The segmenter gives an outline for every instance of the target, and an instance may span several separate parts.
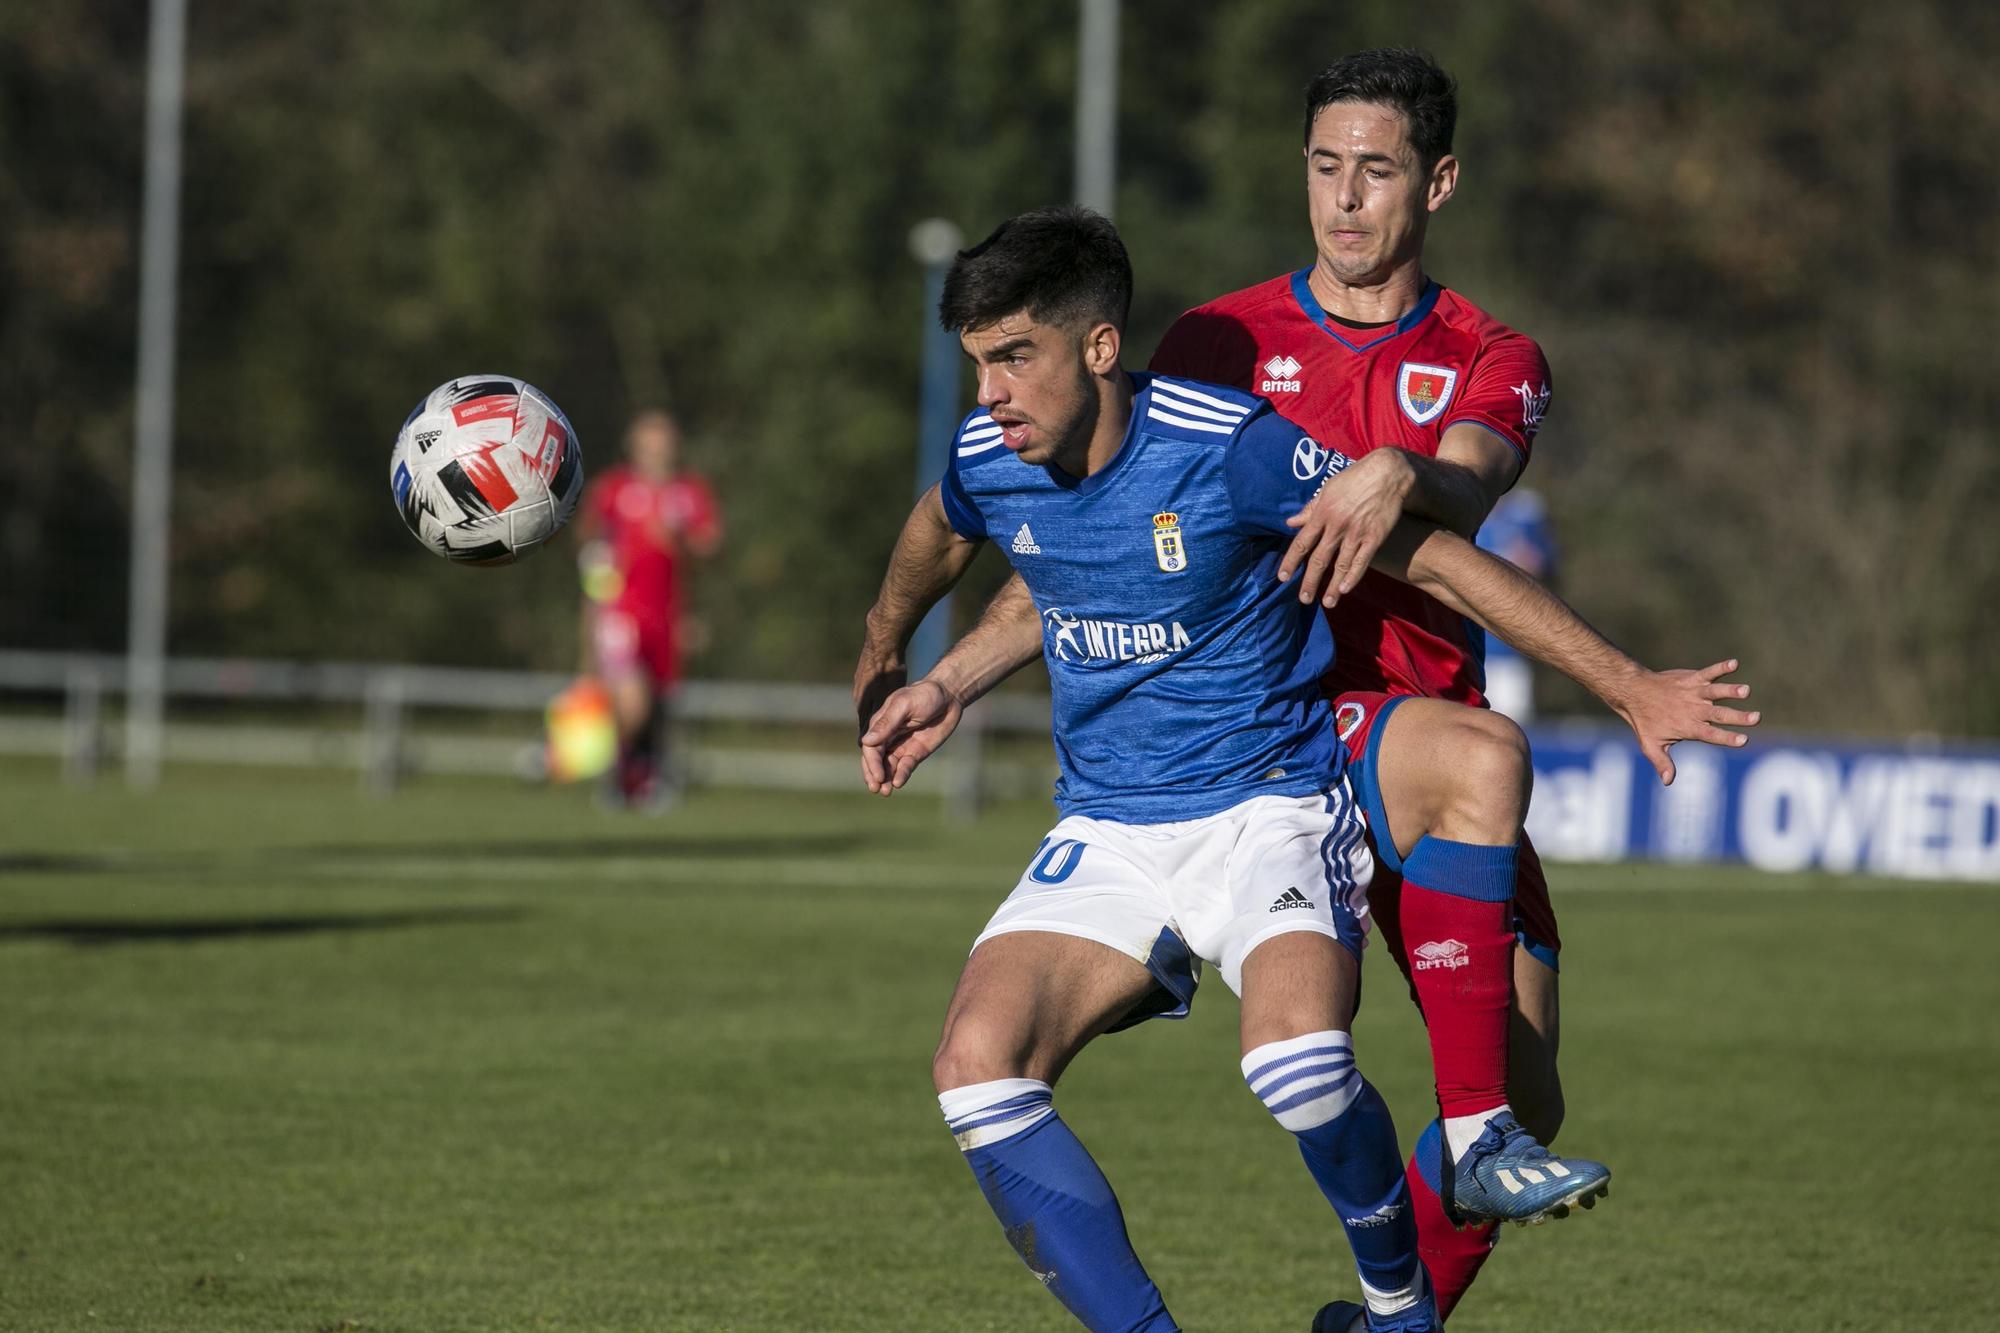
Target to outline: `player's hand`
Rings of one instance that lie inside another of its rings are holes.
[[[1298,530],[1281,561],[1277,574],[1281,583],[1300,573],[1296,592],[1302,604],[1318,599],[1328,609],[1357,585],[1378,550],[1403,513],[1404,500],[1415,481],[1415,471],[1401,449],[1387,447],[1375,449],[1328,479],[1313,500],[1286,523]]]
[[[1633,730],[1641,749],[1659,774],[1663,785],[1672,785],[1676,771],[1668,750],[1679,741],[1691,740],[1732,748],[1747,744],[1748,736],[1725,727],[1753,727],[1759,723],[1762,714],[1727,706],[1723,701],[1747,698],[1751,690],[1747,684],[1720,681],[1721,677],[1737,671],[1739,663],[1732,658],[1700,670],[1683,669],[1644,673],[1613,707]]]
[[[907,664],[901,654],[892,650],[878,650],[865,645],[854,675],[852,698],[856,710],[858,738],[868,730],[871,721],[887,698],[907,684]]]
[[[965,709],[958,697],[938,683],[926,679],[888,695],[860,738],[862,779],[871,792],[887,796],[904,785],[920,763],[941,746],[957,726]]]

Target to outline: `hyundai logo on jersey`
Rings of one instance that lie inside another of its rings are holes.
[[[1292,466],[1294,476],[1301,481],[1311,480],[1325,467],[1328,460],[1328,450],[1310,437],[1300,437],[1294,448]]]

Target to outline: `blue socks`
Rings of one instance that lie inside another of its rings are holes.
[[[1051,1088],[1041,1081],[1015,1078],[970,1085],[940,1094],[939,1107],[1009,1241],[1038,1278],[1087,1329],[1109,1333],[1176,1333],[1178,1328],[1132,1248],[1117,1200],[1095,1161],[1053,1109]],[[1384,1315],[1419,1304],[1427,1294],[1401,1155],[1387,1106],[1356,1069],[1349,1034],[1328,1030],[1262,1046],[1243,1057],[1243,1073],[1252,1090],[1297,1139],[1308,1169],[1343,1223],[1370,1310]]]
[[[1350,1036],[1345,1032],[1323,1031],[1260,1046],[1242,1058],[1245,1081],[1283,1127],[1295,1134],[1308,1169],[1341,1220],[1354,1256],[1368,1306],[1377,1314],[1389,1314],[1418,1303],[1426,1288],[1417,1253],[1417,1238],[1402,1161],[1388,1107],[1355,1066]]]
[[[1051,1086],[1034,1079],[1003,1079],[954,1089],[939,1095],[940,1109],[1008,1239],[1037,1277],[1092,1333],[1178,1333],[1162,1297],[1133,1252],[1119,1205],[1108,1183],[1086,1149],[1053,1110]]]

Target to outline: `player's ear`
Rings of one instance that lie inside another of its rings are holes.
[[[1119,366],[1122,338],[1119,328],[1108,322],[1100,322],[1089,329],[1084,337],[1082,351],[1086,368],[1092,375],[1106,375],[1115,372]]]
[[[1426,205],[1428,211],[1435,212],[1446,203],[1455,191],[1459,168],[1459,160],[1454,155],[1446,154],[1434,165],[1429,176]]]

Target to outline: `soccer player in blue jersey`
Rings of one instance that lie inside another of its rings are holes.
[[[975,945],[949,1009],[933,1069],[942,1111],[1012,1243],[1044,1282],[1088,1328],[1173,1329],[1160,1294],[1133,1253],[1108,1183],[1052,1107],[1052,1082],[1091,1037],[1152,1017],[1185,1014],[1204,958],[1242,998],[1243,1076],[1299,1145],[1309,1169],[1348,1230],[1373,1330],[1439,1327],[1415,1244],[1393,1127],[1381,1100],[1355,1069],[1350,1033],[1371,863],[1319,678],[1332,659],[1326,623],[1276,579],[1294,515],[1341,460],[1277,417],[1261,399],[1225,388],[1125,373],[1118,363],[1131,271],[1111,224],[1082,210],[1050,209],[1014,218],[953,265],[939,314],[978,366],[982,411],[966,420],[947,477],[926,501],[950,527],[946,584],[988,537],[1005,543],[1039,610],[1040,632],[1024,647],[1011,620],[987,618],[923,680],[888,697],[863,740],[868,785],[886,794],[950,733],[964,705],[1041,650],[1051,668],[1061,819]],[[1405,522],[1376,562],[1534,650],[1628,662],[1530,580],[1450,534]],[[1456,844],[1460,873],[1472,882],[1512,875],[1507,849]],[[892,567],[890,585],[934,587],[938,578]],[[1571,1160],[1560,1169],[1589,1178],[1598,1165]]]

